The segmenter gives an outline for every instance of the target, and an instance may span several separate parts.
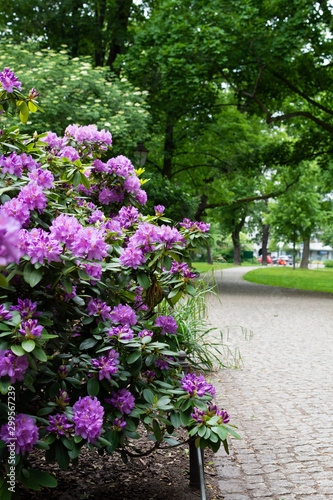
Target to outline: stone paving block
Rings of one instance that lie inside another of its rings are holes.
[[[223,500],[251,500],[251,498],[249,496],[240,494],[228,494],[223,497]]]
[[[222,493],[222,494],[227,493],[244,493],[244,486],[242,481],[240,480],[230,480],[226,481],[224,480],[220,480],[219,482],[218,480],[219,487]]]
[[[320,491],[320,493],[331,494],[333,495],[333,480],[320,480],[322,481],[318,481],[318,491]]]

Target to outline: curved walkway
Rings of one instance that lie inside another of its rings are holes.
[[[333,499],[333,294],[302,291],[254,284],[244,281],[241,277],[251,268],[232,268],[223,271],[222,278],[216,273],[221,303],[214,297],[210,300],[209,311],[210,323],[226,332],[229,327],[230,341],[240,348],[243,361],[242,369],[221,369],[213,380],[220,398],[219,406],[227,410],[231,417],[231,423],[238,426],[241,441],[232,438],[229,457],[222,451],[218,451],[216,463],[221,493],[225,500],[271,499],[278,500],[323,500]],[[253,338],[245,341],[240,327],[253,330]]]

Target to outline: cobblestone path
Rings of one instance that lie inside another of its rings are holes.
[[[222,280],[218,278],[221,304],[213,297],[210,303],[210,323],[226,332],[229,326],[231,342],[240,347],[243,363],[243,368],[232,370],[224,369],[219,371],[214,380],[220,402],[219,406],[227,410],[242,437],[241,441],[232,438],[229,457],[222,451],[218,452],[216,461],[220,488],[225,500],[273,499],[284,500],[333,499],[333,294],[316,293],[271,287],[249,283],[240,278],[250,268],[234,268],[223,271]],[[240,327],[253,331],[253,338],[245,341]]]

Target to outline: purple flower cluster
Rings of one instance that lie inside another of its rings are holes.
[[[162,205],[156,205],[158,206],[154,206],[155,215],[158,216],[162,216],[165,210],[165,207]]]
[[[94,368],[99,369],[99,380],[102,380],[103,378],[110,379],[111,374],[115,374],[118,370],[119,360],[119,353],[112,349],[110,349],[106,356],[102,356],[97,359],[92,359],[91,362]]]
[[[84,257],[90,260],[95,259],[100,261],[107,256],[107,251],[110,246],[104,242],[104,232],[91,226],[83,227],[76,218],[65,215],[62,214],[55,219],[50,227],[50,232],[57,241],[65,243],[67,247],[71,250],[74,256],[79,257]]]
[[[203,410],[201,410],[196,407],[194,407],[193,410],[194,410],[192,414],[191,412],[191,417],[199,423],[204,423],[206,420],[206,412]]]
[[[3,89],[9,93],[13,93],[14,89],[14,86],[17,90],[21,91],[22,90],[21,83],[14,74],[14,72],[10,71],[9,68],[4,68],[4,69],[0,74],[0,81],[2,85]]]
[[[112,311],[111,314],[111,319],[113,323],[119,323],[124,326],[132,326],[136,324],[137,322],[137,318],[135,313],[133,309],[129,306],[120,304],[119,306],[115,306]]]
[[[21,229],[19,234],[20,240],[19,248],[23,254],[27,254],[31,259],[31,263],[34,264],[38,262],[43,265],[45,258],[49,264],[51,261],[57,262],[61,261],[60,260],[59,256],[63,250],[59,242],[49,233],[39,228],[33,228],[30,232],[25,229]]]
[[[153,336],[153,332],[149,331],[145,329],[143,330],[138,333],[138,337],[140,338],[144,338],[149,336],[150,337],[152,338]]]
[[[184,390],[188,392],[191,397],[196,396],[200,397],[204,396],[206,392],[210,393],[214,398],[216,391],[212,384],[207,382],[203,375],[198,376],[194,373],[192,373],[184,376],[181,381],[181,384]]]
[[[5,351],[0,350],[0,377],[4,377],[8,375],[10,379],[11,384],[14,384],[17,380],[22,381],[24,377],[26,371],[29,365],[29,363],[25,354],[21,356],[17,356],[9,349]]]
[[[73,138],[79,144],[83,144],[87,142],[92,143],[98,143],[101,149],[107,149],[107,146],[112,146],[112,138],[111,133],[103,129],[99,132],[96,125],[79,126],[77,125],[69,125],[65,131],[65,136]]]
[[[164,244],[167,248],[171,248],[175,244],[183,244],[183,238],[176,228],[172,228],[168,226],[163,225],[159,227],[153,224],[146,222],[141,222],[136,232],[130,238],[127,247],[122,252],[120,259],[121,262],[124,266],[136,268],[145,262],[145,254],[155,250],[157,245]]]
[[[109,330],[108,331],[108,337],[112,337],[117,339],[126,340],[130,340],[134,338],[134,335],[133,330],[126,325],[125,326],[121,326],[113,327]]]
[[[138,221],[139,216],[139,212],[137,208],[133,207],[129,206],[131,207],[122,207],[119,212],[118,216],[116,218],[119,222],[121,227],[125,229],[129,228],[132,225]]]
[[[37,209],[40,214],[43,212],[47,205],[47,199],[43,191],[43,187],[36,184],[36,183],[32,181],[25,185],[21,190],[18,196],[18,200],[22,202],[29,210],[33,210]]]
[[[33,302],[29,299],[25,299],[23,300],[19,298],[18,299],[18,303],[19,304],[10,306],[10,310],[14,310],[19,311],[22,320],[26,320],[33,317],[38,317],[41,313],[37,311],[37,302]]]
[[[177,261],[173,261],[170,273],[173,274],[181,273],[183,276],[185,280],[193,279],[196,275],[192,272],[187,263],[178,263]]]
[[[65,379],[68,374],[68,368],[64,365],[60,365],[58,369],[58,374],[61,379]]]
[[[17,223],[22,224],[22,226],[26,226],[29,222],[30,215],[30,211],[28,207],[21,201],[17,198],[13,198],[8,201],[1,207],[0,214],[0,221],[4,217],[10,217],[16,220]],[[17,233],[17,230],[14,231]],[[12,225],[11,223],[11,227],[13,227]]]
[[[93,264],[95,265],[85,263],[80,266],[81,267],[86,271],[89,276],[93,278],[94,279],[90,281],[93,285],[102,278],[102,266],[98,264]]]
[[[4,174],[8,173],[17,177],[21,178],[22,176],[22,162],[20,156],[18,155],[14,152],[7,157],[3,156],[0,159],[0,165],[2,168],[2,174]]]
[[[119,417],[121,418],[115,418],[113,421],[113,430],[115,430],[117,432],[121,432],[126,426],[127,425],[125,419],[124,421],[124,417]]]
[[[217,416],[219,417],[218,422],[218,424],[221,424],[229,422],[230,418],[230,415],[225,411],[223,409],[221,410],[218,409],[217,405],[209,405],[207,411],[207,415],[211,417],[216,415]]]
[[[172,363],[174,360],[174,358],[166,355],[162,355],[155,361],[155,365],[162,370],[168,370],[169,368],[169,364],[170,360]]]
[[[18,331],[21,335],[25,337],[25,340],[33,339],[33,340],[38,337],[40,338],[41,337],[41,333],[43,329],[43,326],[37,324],[37,320],[31,319],[29,319],[24,322],[22,320],[21,326],[22,327],[18,329]]]
[[[135,406],[135,400],[132,394],[124,388],[117,392],[114,391],[109,399],[105,399],[105,402],[111,404],[116,408],[123,414],[130,414]]]
[[[5,321],[13,318],[13,316],[10,312],[6,310],[4,305],[2,303],[0,306],[0,319]]]
[[[78,401],[73,406],[73,416],[72,420],[75,425],[75,434],[81,436],[89,442],[94,444],[101,434],[103,423],[104,409],[96,397],[87,396],[83,398],[80,397]]]
[[[48,417],[50,424],[47,428],[46,426],[46,431],[51,432],[56,432],[57,434],[64,435],[64,432],[73,426],[73,424],[70,424],[67,418],[64,414],[61,414],[57,413],[56,416],[50,416]]]
[[[50,189],[54,187],[53,180],[54,182],[54,177],[53,175],[49,170],[40,168],[36,168],[29,172],[28,175],[29,179],[44,189]]]
[[[219,416],[217,424],[224,424],[230,421],[230,415],[229,415],[223,410],[219,410],[217,406],[215,405],[209,405],[207,409],[207,411],[203,410],[201,410],[195,407],[193,408],[194,412],[191,414],[192,418],[198,422],[198,423],[202,423],[206,422],[207,418],[208,417]]]
[[[110,189],[106,187],[105,187],[100,191],[98,199],[100,203],[104,205],[108,205],[111,203],[120,203],[124,198],[124,194],[118,187]]]
[[[153,371],[149,370],[145,372],[143,372],[143,374],[146,378],[148,383],[149,383],[153,382],[156,376],[156,373]]]
[[[20,222],[11,217],[9,217],[3,213],[0,213],[0,266],[5,266],[9,263],[16,261],[20,258],[21,254],[17,247],[19,243],[18,231],[19,231],[21,226]]]
[[[134,173],[134,168],[130,160],[126,157],[122,155],[119,155],[119,156],[112,158],[107,162],[107,166],[109,167],[109,171],[110,173],[114,173],[118,176],[124,177],[126,179],[129,175]]]
[[[65,215],[61,214],[61,215],[54,219],[50,228],[50,232],[56,241],[63,242],[69,249],[74,240],[76,235],[82,227],[82,226],[75,217]]]
[[[69,403],[70,399],[68,394],[66,390],[61,390],[59,394],[56,396],[55,400],[58,405],[62,408],[65,408]]]
[[[167,333],[172,334],[176,334],[177,332],[178,327],[177,323],[173,317],[171,316],[160,316],[156,318],[155,322],[155,326],[163,328],[162,329],[160,333],[164,335]]]
[[[210,228],[210,224],[208,223],[201,222],[197,221],[194,222],[189,219],[185,218],[184,218],[182,223],[178,224],[181,226],[191,231],[199,230],[197,231],[204,233],[208,232]]]
[[[74,256],[79,257],[84,257],[90,260],[94,259],[100,261],[108,255],[107,251],[110,246],[104,242],[103,232],[96,228],[88,226],[89,227],[81,228],[75,236],[73,243],[71,245],[71,250]]]
[[[34,424],[34,420],[30,417],[26,415],[22,414],[17,414],[15,418],[15,453],[24,455],[26,451],[27,452],[33,452],[33,445],[37,443],[38,439],[38,427]],[[8,444],[13,442],[12,430],[9,429],[9,425],[8,424],[1,426],[0,435],[1,439]]]
[[[93,315],[97,315],[101,316],[102,320],[105,321],[111,318],[110,311],[111,311],[111,307],[107,306],[107,304],[99,299],[91,299],[87,307],[88,312],[90,316]]]

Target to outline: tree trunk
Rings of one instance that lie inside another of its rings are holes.
[[[210,245],[207,245],[207,260],[208,264],[213,264],[213,261],[211,251]]]
[[[112,31],[113,35],[110,41],[110,48],[108,56],[107,64],[112,70],[112,66],[118,54],[122,53],[124,48],[124,43],[127,39],[126,34],[127,34],[128,22],[130,15],[133,0],[117,0],[116,3],[115,12],[113,15],[113,19],[110,20],[110,24],[113,23]],[[114,21],[116,19],[117,24],[115,26]],[[111,29],[111,27],[108,22],[108,28]]]
[[[241,265],[241,252],[240,237],[240,233],[245,223],[245,217],[243,217],[240,221],[235,227],[234,231],[232,233],[232,238],[234,250],[234,265]]]
[[[262,243],[262,265],[267,265],[267,259],[268,251],[267,247],[269,234],[269,228],[270,226],[266,224],[262,226],[263,230]]]
[[[293,270],[295,270],[295,269],[296,261],[295,263],[296,257],[296,239],[294,235],[293,242]]]
[[[301,260],[300,268],[307,269],[308,269],[309,260],[310,252],[310,238],[308,238],[304,240],[303,247],[302,259]]]
[[[199,204],[195,215],[195,219],[199,221],[203,218],[202,217],[204,214],[207,204],[208,197],[204,194],[202,195],[201,195]]]
[[[96,2],[95,7],[95,19],[98,26],[99,33],[102,34],[104,26],[106,9],[106,0],[101,0],[100,2]],[[104,66],[105,50],[105,43],[100,37],[98,42],[95,46],[95,52],[94,56],[95,60],[95,66],[100,67]]]
[[[239,230],[235,230],[232,234],[232,238],[234,250],[234,265],[241,265],[241,253],[240,240],[239,235],[240,237],[240,232]]]

